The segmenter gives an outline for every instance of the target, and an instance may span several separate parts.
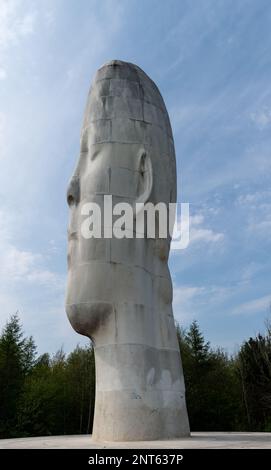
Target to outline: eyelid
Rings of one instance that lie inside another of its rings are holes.
[[[90,155],[91,162],[92,161],[94,161],[100,152],[99,148],[98,150],[97,148],[96,150],[91,152]]]

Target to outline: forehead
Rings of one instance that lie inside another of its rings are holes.
[[[112,156],[116,153],[132,153],[135,155],[136,149],[138,150],[143,148],[149,152],[155,160],[159,157],[163,159],[165,155],[170,155],[174,156],[174,146],[172,138],[168,134],[165,129],[146,122],[133,120],[125,118],[116,118],[109,120],[105,119],[91,122],[88,126],[82,129],[81,138],[81,153],[87,152],[90,154],[97,151],[99,149],[108,152],[112,149]]]
[[[145,148],[151,157],[153,165],[157,170],[163,169],[175,159],[174,147],[169,119],[165,105],[157,87],[154,83],[145,73],[135,66],[128,64],[116,66],[106,66],[99,69],[90,90],[86,105],[81,136],[81,152],[87,152],[89,156],[100,154],[100,163],[104,158],[114,164],[131,168],[131,160],[135,159],[140,149]]]
[[[103,141],[141,143],[146,139],[153,125],[159,127],[172,138],[170,123],[164,102],[158,89],[154,82],[142,71],[137,67],[130,64],[117,66],[106,66],[98,70],[88,96],[83,123],[83,130],[90,127],[90,134],[93,134],[95,138]]]
[[[128,144],[139,144],[147,146],[151,143],[151,133],[150,135],[151,127],[145,122],[125,118],[124,116],[120,118],[108,119],[100,119],[89,123],[82,129],[81,138],[81,150],[91,150],[91,146],[101,144],[111,143]]]

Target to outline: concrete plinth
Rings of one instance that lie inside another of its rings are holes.
[[[186,438],[174,440],[131,442],[94,442],[91,436],[87,435],[57,436],[10,439],[4,439],[0,440],[0,449],[124,449],[122,448],[131,449],[202,449],[261,449],[266,448],[271,449],[271,433],[240,433],[199,432],[192,433],[190,438]]]

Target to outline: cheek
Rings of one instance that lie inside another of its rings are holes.
[[[81,177],[80,181],[81,187],[81,200],[90,199],[93,195],[102,194],[108,194],[110,189],[110,170],[108,165],[99,156],[99,160],[95,161],[89,161],[84,171],[81,172]]]
[[[125,198],[127,202],[131,199],[135,199],[138,195],[139,190],[140,178],[139,172],[132,169],[120,167],[118,162],[108,161],[108,158],[102,158],[100,153],[98,158],[93,161],[89,160],[81,170],[80,186],[81,192],[81,200],[90,199],[93,195],[106,194],[110,194],[121,198]]]
[[[111,195],[123,198],[128,201],[130,200],[134,200],[137,198],[139,189],[139,172],[131,170],[126,168],[116,167],[110,168],[110,173],[109,190]]]

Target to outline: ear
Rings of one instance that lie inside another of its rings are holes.
[[[142,204],[146,204],[149,201],[153,187],[153,172],[152,165],[150,157],[148,153],[145,149],[141,149],[139,153],[138,158],[138,196],[135,202],[134,209],[134,215],[138,214],[142,208]]]

